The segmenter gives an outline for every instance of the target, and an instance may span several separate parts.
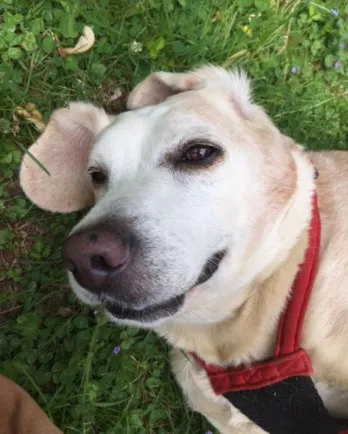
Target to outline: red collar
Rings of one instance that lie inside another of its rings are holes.
[[[300,336],[302,331],[305,314],[316,274],[320,245],[321,226],[316,194],[314,192],[312,216],[309,238],[309,242],[304,261],[297,275],[292,288],[292,294],[285,311],[280,320],[275,355],[269,360],[257,363],[251,367],[242,366],[235,368],[226,369],[205,363],[196,354],[192,353],[193,357],[206,371],[214,391],[218,395],[237,391],[257,389],[280,382],[294,376],[310,376],[313,372],[311,362],[305,351],[300,348]]]

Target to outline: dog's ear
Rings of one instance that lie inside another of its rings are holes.
[[[161,103],[162,102],[169,97],[177,93],[188,90],[194,87],[198,80],[194,73],[189,72],[187,73],[170,73],[161,71],[161,72],[152,73],[144,80],[137,85],[130,93],[127,100],[127,109],[134,109]]]
[[[111,119],[104,110],[87,103],[73,103],[67,108],[59,109],[53,113],[43,133],[28,151],[31,155],[25,154],[23,158],[20,170],[20,184],[27,197],[40,208],[54,212],[59,212],[63,213],[76,211],[92,205],[95,201],[91,182],[88,176],[87,169],[89,154],[98,133],[111,123]],[[50,173],[48,174],[42,167],[43,166]]]
[[[249,80],[244,72],[238,70],[230,71],[217,66],[204,66],[193,71],[184,73],[179,73],[157,72],[150,75],[136,86],[129,95],[127,102],[127,108],[134,109],[150,105],[158,104],[174,94],[190,90],[197,90],[205,88],[212,88],[221,89],[231,101],[239,112],[244,116],[252,105],[250,85]]]

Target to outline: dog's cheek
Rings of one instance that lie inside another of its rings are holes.
[[[297,174],[295,162],[292,159],[285,168],[282,176],[282,180],[286,182],[276,183],[271,187],[270,192],[270,196],[271,196],[276,208],[280,209],[284,208],[296,191],[297,178]]]

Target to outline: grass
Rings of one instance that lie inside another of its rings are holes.
[[[70,292],[60,262],[60,249],[62,240],[79,216],[75,215],[52,215],[39,211],[24,198],[18,186],[17,175],[22,151],[39,136],[33,125],[14,116],[14,109],[29,102],[36,104],[46,119],[54,109],[75,100],[88,100],[118,111],[123,104],[106,102],[110,91],[119,85],[125,92],[151,71],[162,69],[181,71],[206,62],[245,67],[253,79],[256,100],[264,105],[282,131],[312,149],[346,149],[348,145],[348,79],[348,8],[341,1],[259,0],[203,0],[196,2],[185,0],[88,0],[71,2],[67,0],[1,0],[0,5],[0,131],[2,136],[0,152],[0,372],[14,379],[33,395],[64,433],[103,434],[132,433],[204,433],[210,429],[206,421],[186,408],[181,394],[170,373],[166,345],[150,332],[116,328],[78,304]],[[73,46],[85,24],[93,26],[97,41],[92,50],[84,54],[62,58],[57,51],[56,35],[62,45]]]

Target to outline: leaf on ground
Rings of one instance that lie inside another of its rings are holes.
[[[55,48],[56,44],[55,40],[50,36],[48,36],[44,38],[42,42],[42,49],[43,49],[45,53],[49,54],[53,52]]]
[[[10,47],[7,52],[9,58],[13,60],[17,60],[21,58],[23,56],[23,52],[20,47]]]
[[[25,51],[30,52],[34,51],[38,47],[36,41],[35,35],[31,32],[28,32],[24,37],[24,38],[21,44]]]
[[[72,15],[68,13],[65,13],[61,15],[59,28],[62,35],[67,38],[74,38],[78,36],[77,24],[75,19]]]
[[[86,25],[83,29],[83,34],[79,39],[75,47],[59,47],[58,51],[61,56],[64,56],[70,54],[80,54],[85,52],[91,49],[95,42],[95,36],[93,31],[91,27],[87,26]]]
[[[43,119],[43,117],[39,110],[37,108],[35,104],[31,103],[27,103],[24,107],[17,107],[15,110],[15,114],[16,114],[22,117],[26,120],[32,123],[33,123],[37,130],[41,132],[43,131],[45,127],[45,123]]]

